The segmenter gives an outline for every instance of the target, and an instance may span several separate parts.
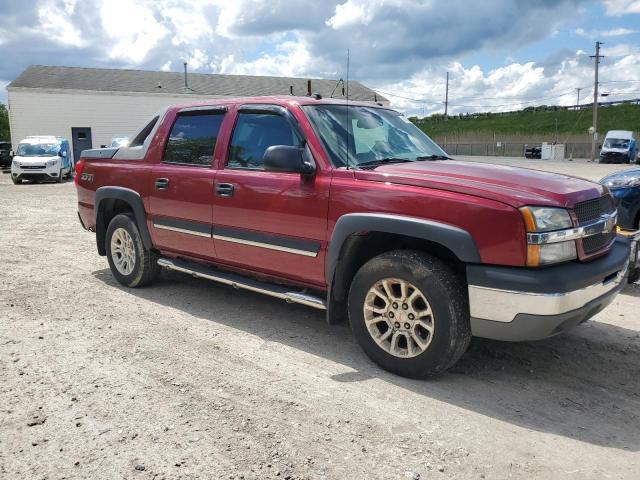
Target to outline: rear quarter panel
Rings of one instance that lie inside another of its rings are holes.
[[[147,200],[151,165],[143,160],[84,159],[82,173],[76,185],[78,200],[78,210],[85,228],[95,230],[95,194],[97,189],[103,186],[114,186],[127,188],[138,192],[142,198],[145,205],[145,210],[148,211]]]

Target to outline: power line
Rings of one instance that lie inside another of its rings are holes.
[[[378,89],[373,88],[372,90],[382,94],[404,99],[418,103],[435,104],[442,104],[445,102],[434,100],[430,100],[425,98],[419,99],[404,96]]]
[[[608,81],[602,81],[598,82],[601,84],[616,83],[635,83],[640,82],[640,80],[612,80]]]

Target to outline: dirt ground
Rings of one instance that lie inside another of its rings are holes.
[[[450,373],[431,381],[412,381],[386,373],[370,362],[353,342],[347,325],[327,326],[321,312],[173,273],[152,287],[134,290],[122,288],[112,278],[105,258],[97,256],[94,235],[82,230],[76,216],[74,184],[12,185],[7,174],[0,176],[0,376],[0,478],[5,479],[264,479],[426,479],[451,478],[638,479],[640,464],[640,286],[628,286],[609,309],[571,333],[540,342],[511,344],[476,339],[461,361]]]

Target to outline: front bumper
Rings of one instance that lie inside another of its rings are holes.
[[[631,161],[630,153],[616,152],[607,152],[603,153],[600,153],[599,158],[600,163],[630,163]]]
[[[11,166],[11,174],[13,178],[27,180],[37,180],[58,179],[60,172],[61,165],[57,164],[52,166],[46,166],[41,168],[37,167],[18,167],[14,165]]]
[[[468,265],[467,270],[472,333],[476,336],[509,341],[536,340],[552,336],[580,324],[604,309],[625,285],[629,265],[630,241],[619,236],[608,255],[590,262],[580,263],[576,262],[540,269]]]

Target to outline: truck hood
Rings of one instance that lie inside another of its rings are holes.
[[[430,188],[456,192],[499,201],[517,208],[527,205],[535,205],[565,207],[571,207],[579,202],[601,196],[605,190],[603,186],[587,180],[569,176],[522,168],[481,163],[450,160],[443,161],[425,161],[385,165],[372,170],[354,170],[356,179]]]

